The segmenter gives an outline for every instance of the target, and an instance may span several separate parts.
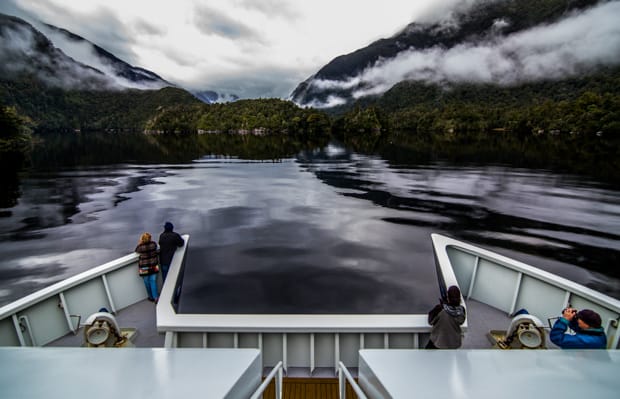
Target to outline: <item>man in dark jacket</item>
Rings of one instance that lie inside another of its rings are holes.
[[[161,233],[159,238],[160,254],[159,256],[163,280],[165,281],[172,259],[177,248],[184,245],[184,240],[179,234],[173,231],[174,225],[167,221],[164,226],[164,232]]]
[[[564,349],[606,349],[607,342],[600,315],[592,310],[586,309],[577,312],[577,310],[569,307],[563,311],[562,316],[555,323],[550,333],[550,341]],[[574,335],[565,333],[569,326],[575,333]]]

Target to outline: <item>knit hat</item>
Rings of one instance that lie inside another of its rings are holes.
[[[458,287],[453,285],[448,288],[447,294],[448,300],[448,304],[452,306],[458,306],[460,303],[460,298],[461,294],[459,289]]]
[[[578,312],[576,316],[579,320],[580,319],[589,326],[593,328],[600,328],[602,323],[601,318],[599,314],[589,309],[585,309]]]
[[[166,222],[164,225],[164,230],[167,231],[173,231],[174,226],[173,225],[171,222]]]

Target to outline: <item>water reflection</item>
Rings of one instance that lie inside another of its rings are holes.
[[[142,230],[158,234],[165,220],[172,220],[179,232],[192,234],[180,308],[183,312],[330,313],[396,313],[425,312],[436,300],[436,288],[430,232],[445,233],[490,248],[613,295],[620,298],[620,273],[613,266],[618,262],[620,226],[619,191],[572,176],[501,165],[482,165],[410,159],[407,163],[378,155],[362,155],[336,144],[314,146],[273,138],[191,136],[187,138],[136,136],[118,137],[76,137],[71,141],[49,138],[46,147],[34,152],[32,169],[21,179],[17,203],[0,211],[0,299],[2,304],[48,284],[130,252]]]

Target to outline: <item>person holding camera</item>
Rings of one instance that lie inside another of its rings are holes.
[[[555,323],[550,332],[550,340],[563,349],[606,349],[607,343],[607,339],[602,324],[600,315],[594,311],[589,309],[579,310],[569,307],[563,310],[562,315]],[[567,334],[566,331],[570,327],[576,334]]]
[[[461,305],[461,294],[458,286],[450,286],[447,291],[447,299],[441,298],[438,303],[428,314],[428,321],[432,328],[429,341],[424,349],[455,349],[460,347],[462,343],[462,335],[461,326],[464,322],[466,317],[465,307]]]

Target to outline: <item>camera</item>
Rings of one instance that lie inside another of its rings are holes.
[[[578,311],[569,307],[570,308],[565,308],[562,312],[563,315],[566,311],[570,311],[571,314],[573,314],[573,320],[577,321],[577,315]]]

